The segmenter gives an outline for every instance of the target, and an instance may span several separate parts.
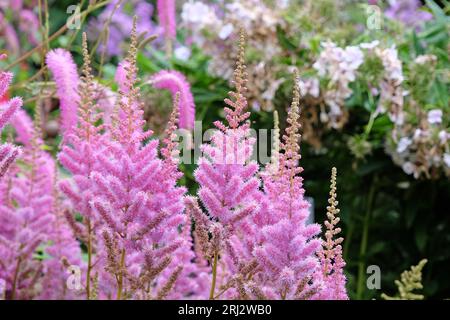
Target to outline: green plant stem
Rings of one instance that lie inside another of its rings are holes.
[[[125,249],[123,248],[121,252],[120,268],[119,273],[118,280],[117,299],[117,300],[121,300],[122,299],[123,283],[123,276],[125,265]]]
[[[214,295],[216,283],[217,273],[217,269],[218,255],[216,251],[214,254],[212,269],[212,280],[210,294],[210,300],[214,300]]]
[[[368,242],[370,221],[372,213],[372,209],[375,198],[376,184],[376,176],[372,181],[367,200],[366,211],[364,218],[363,225],[359,256],[358,269],[357,288],[356,295],[357,299],[362,299],[363,294],[364,290],[364,284],[366,268],[366,254]]]

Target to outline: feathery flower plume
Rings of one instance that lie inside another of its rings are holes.
[[[258,282],[264,293],[269,297],[281,299],[308,299],[318,292],[320,284],[313,280],[313,273],[318,267],[318,262],[316,254],[320,247],[320,241],[314,237],[320,232],[320,226],[316,224],[306,225],[306,220],[309,214],[309,204],[304,198],[303,180],[299,175],[303,169],[297,165],[300,159],[299,132],[299,94],[298,81],[294,82],[293,100],[288,115],[288,126],[281,145],[278,173],[274,174],[267,174],[263,175],[265,193],[271,206],[269,210],[271,214],[272,223],[262,228],[262,243],[254,249],[254,254],[263,270]],[[295,74],[296,81],[299,75]]]
[[[164,159],[158,158],[158,140],[152,139],[147,142],[153,132],[144,130],[143,110],[139,92],[136,62],[137,50],[136,20],[134,20],[129,53],[123,66],[125,75],[120,86],[117,110],[112,116],[112,121],[104,133],[98,133],[105,148],[93,156],[90,174],[78,180],[87,184],[86,200],[96,227],[91,236],[96,253],[92,258],[96,260],[91,266],[91,274],[98,274],[98,293],[100,298],[131,299],[181,298],[197,294],[196,278],[191,275],[196,273],[189,235],[190,225],[184,213],[183,197],[186,188],[175,186],[180,173],[170,156],[176,147],[171,137],[177,122],[175,112],[167,131],[168,135],[163,150]]]
[[[175,39],[176,33],[176,11],[175,0],[158,0],[157,3],[158,18],[161,26],[163,27],[165,36],[171,39]]]
[[[193,95],[192,95],[189,83],[184,75],[177,71],[169,70],[171,71],[162,70],[151,77],[150,81],[153,86],[158,89],[165,89],[170,91],[173,99],[175,100],[175,96],[178,91],[180,95],[179,110],[179,128],[190,130],[194,128],[195,114],[195,107]]]
[[[47,65],[52,72],[56,85],[58,97],[60,101],[61,115],[61,126],[63,134],[65,135],[69,134],[77,122],[77,113],[78,103],[80,98],[78,93],[79,79],[76,66],[70,53],[64,49],[58,48],[47,53],[46,60]]]
[[[200,218],[200,212],[191,204],[193,216],[200,229],[197,237],[202,247],[205,248],[205,227],[212,234],[211,243],[206,254],[212,269],[210,299],[217,298],[216,286],[227,286],[227,293],[221,297],[237,297],[239,293],[237,278],[243,265],[248,264],[252,258],[251,253],[253,245],[252,229],[253,224],[249,219],[259,211],[262,194],[259,190],[260,181],[256,176],[259,167],[257,163],[251,160],[255,139],[250,135],[249,112],[244,112],[248,102],[244,96],[245,91],[246,75],[244,61],[244,47],[245,37],[241,31],[238,56],[234,82],[236,90],[229,93],[230,97],[224,100],[228,106],[224,109],[226,116],[226,123],[217,120],[214,124],[218,129],[213,133],[210,143],[203,144],[201,148],[204,155],[200,158],[198,169],[193,173],[200,186],[198,193],[199,198],[207,211],[207,219]],[[215,221],[207,224],[208,219]],[[239,255],[240,259],[232,258]]]
[[[64,223],[58,222],[55,207],[57,198],[54,193],[56,165],[52,157],[41,149],[42,142],[40,129],[36,126],[35,128],[26,128],[31,135],[31,139],[24,142],[23,152],[20,158],[22,165],[14,165],[0,183],[0,252],[3,263],[0,263],[0,277],[6,280],[7,299],[32,299],[36,298],[55,299],[61,299],[73,297],[66,289],[66,282],[67,270],[62,263],[63,256],[67,256],[71,263],[81,264],[81,251],[79,245]],[[50,257],[44,259],[36,258],[39,254],[38,247]],[[36,123],[40,123],[39,112],[36,112]],[[23,119],[31,122],[25,114]]]
[[[423,289],[422,280],[422,271],[428,260],[426,259],[422,259],[417,266],[411,266],[410,270],[404,271],[401,275],[401,279],[395,281],[399,294],[393,297],[387,295],[383,293],[381,297],[386,300],[424,300],[424,295],[413,292],[414,291]]]
[[[280,135],[279,120],[278,113],[276,110],[273,112],[274,118],[274,131],[273,140],[274,140],[271,152],[271,160],[266,171],[270,173],[271,174],[276,174],[276,172],[278,172],[279,165],[280,149]]]
[[[341,219],[337,216],[340,211],[337,207],[338,203],[336,199],[336,180],[337,170],[334,166],[332,169],[330,191],[329,206],[327,206],[327,218],[329,219],[324,222],[326,228],[325,235],[325,239],[323,242],[323,248],[318,253],[321,266],[318,277],[323,279],[323,287],[318,296],[318,298],[328,300],[347,300],[348,298],[345,286],[346,282],[346,278],[343,272],[343,268],[345,267],[345,263],[342,257],[342,246],[343,238],[341,237],[335,238],[341,231],[340,227],[336,227],[340,220]]]
[[[20,149],[11,144],[7,143],[0,145],[0,177],[1,179],[10,166],[20,153]],[[0,130],[13,118],[22,105],[22,99],[18,97],[15,97],[3,103],[1,107],[0,122]],[[2,97],[6,94],[12,80],[13,74],[9,72],[0,71],[0,97]],[[0,54],[0,60],[6,58],[6,54]]]
[[[172,52],[172,43],[174,39],[175,41],[176,35],[176,0],[157,0],[157,8],[159,23],[163,30],[166,41],[166,50],[169,57],[171,56]]]
[[[86,298],[90,299],[92,294],[91,287],[93,272],[93,264],[99,261],[94,261],[93,252],[98,248],[95,248],[95,239],[96,233],[101,225],[90,204],[93,191],[91,176],[92,172],[98,169],[99,165],[97,159],[105,156],[104,152],[106,148],[104,139],[101,133],[103,126],[96,126],[96,122],[102,117],[102,114],[94,109],[94,83],[90,65],[90,59],[87,44],[87,37],[83,32],[82,41],[83,64],[81,81],[79,87],[79,96],[77,125],[65,136],[66,142],[59,153],[58,158],[60,162],[72,175],[71,179],[60,181],[59,188],[63,194],[67,197],[70,206],[66,215],[69,225],[75,225],[70,212],[74,211],[79,213],[83,218],[83,228],[78,227],[78,236],[85,242],[88,252],[88,261],[86,269],[85,284]]]

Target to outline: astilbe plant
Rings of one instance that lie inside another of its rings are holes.
[[[337,207],[338,203],[336,199],[336,182],[337,168],[332,168],[330,191],[329,206],[327,206],[327,219],[324,224],[326,228],[325,235],[325,240],[323,241],[322,248],[318,253],[321,267],[317,276],[318,278],[322,278],[324,285],[318,296],[319,299],[334,300],[344,300],[348,299],[345,286],[346,282],[346,278],[342,271],[345,265],[342,255],[342,247],[343,237],[335,237],[342,231],[337,225],[341,219],[338,216],[340,211]]]
[[[62,207],[58,204],[55,185],[56,179],[55,161],[48,153],[42,150],[43,141],[40,137],[40,130],[37,124],[33,129],[31,120],[21,109],[16,116],[23,122],[13,121],[12,123],[23,146],[23,151],[18,160],[10,169],[0,182],[1,197],[0,208],[0,252],[2,259],[0,266],[0,278],[6,282],[5,299],[31,299],[35,298],[50,299],[60,299],[74,297],[77,292],[68,292],[66,287],[67,271],[67,265],[74,265],[81,266],[81,250],[62,216]]]
[[[92,95],[92,78],[89,65],[86,40],[84,46],[85,63],[81,89],[80,117],[76,135],[68,139],[70,145],[65,146],[60,154],[61,163],[74,175],[72,179],[61,184],[61,188],[71,200],[74,210],[82,214],[85,228],[73,221],[74,230],[81,233],[80,238],[86,239],[88,248],[88,263],[86,279],[86,293],[88,298],[97,295],[101,298],[126,299],[130,298],[153,299],[195,297],[197,293],[197,286],[194,280],[196,272],[191,251],[190,224],[184,213],[183,199],[185,188],[176,186],[176,181],[180,176],[174,156],[176,145],[172,140],[177,121],[177,111],[173,113],[162,152],[162,158],[158,157],[158,141],[151,138],[152,132],[144,129],[143,111],[139,96],[136,62],[137,46],[136,32],[133,27],[131,47],[124,67],[127,77],[120,85],[118,102],[109,125],[94,126],[102,114],[96,113]],[[98,283],[98,292],[91,292],[93,279]]]
[[[321,282],[314,278],[314,272],[318,267],[318,261],[316,255],[321,243],[314,237],[320,232],[320,227],[316,224],[306,225],[306,220],[309,214],[309,204],[304,197],[304,190],[302,184],[303,179],[299,175],[303,170],[298,163],[300,159],[299,132],[299,90],[296,84],[294,90],[294,97],[288,114],[286,134],[282,138],[280,150],[278,170],[271,170],[263,175],[264,187],[265,194],[270,204],[269,210],[272,222],[261,229],[262,237],[262,243],[254,249],[254,253],[263,271],[256,280],[265,295],[273,299],[307,299],[312,297],[320,290]]]
[[[180,93],[179,112],[179,128],[190,130],[194,128],[195,114],[195,106],[189,83],[184,75],[177,71],[171,70],[170,71],[162,70],[151,77],[150,82],[156,89],[166,89],[170,91],[174,100],[176,93]]]
[[[5,174],[11,164],[19,154],[20,150],[16,147],[9,143],[5,143],[0,145],[0,178]],[[22,105],[22,98],[16,97],[2,103],[2,107],[0,111],[0,130],[4,129],[3,128],[16,112]],[[7,94],[8,89],[13,77],[13,74],[9,72],[0,71],[0,98]],[[0,60],[6,58],[6,54],[0,54]]]
[[[204,156],[199,159],[199,165],[194,174],[196,179],[200,186],[198,196],[207,211],[207,217],[203,216],[198,206],[191,197],[188,201],[188,207],[196,223],[197,239],[205,257],[211,267],[211,276],[210,299],[216,298],[226,291],[225,297],[239,297],[239,290],[226,290],[232,287],[236,289],[243,277],[254,271],[254,259],[244,253],[252,251],[252,237],[248,235],[246,220],[259,211],[260,207],[258,203],[262,196],[260,189],[260,181],[256,175],[259,168],[257,163],[251,160],[255,140],[251,135],[249,118],[250,113],[245,111],[248,102],[244,96],[245,91],[246,75],[244,61],[244,45],[242,33],[234,83],[236,88],[235,92],[229,92],[230,98],[224,99],[227,106],[224,110],[227,123],[217,121],[213,124],[218,128],[212,135],[210,143],[204,144],[201,148]],[[208,231],[213,235],[209,244],[207,235]],[[216,285],[220,285],[221,289],[216,291]]]
[[[78,91],[79,79],[76,66],[71,55],[68,51],[59,48],[51,51],[46,55],[46,64],[53,74],[57,90],[57,94],[60,100],[61,120],[61,126],[62,132],[68,134],[72,129],[76,123],[76,115],[79,99]]]
[[[276,128],[271,162],[262,169],[252,158],[255,140],[252,135],[245,96],[247,77],[244,61],[244,35],[241,31],[237,65],[234,74],[235,89],[225,101],[225,121],[215,121],[216,128],[209,142],[200,146],[203,153],[194,176],[200,187],[197,196],[185,196],[186,188],[176,185],[182,174],[178,168],[179,149],[176,140],[176,130],[180,127],[189,127],[194,119],[193,100],[187,82],[176,73],[164,71],[152,77],[155,87],[170,89],[173,95],[173,109],[161,146],[146,127],[138,84],[136,19],[134,21],[128,57],[119,66],[115,78],[119,88],[115,103],[106,118],[103,112],[105,101],[100,102],[91,69],[86,34],[82,40],[84,63],[80,80],[69,52],[58,49],[47,54],[47,62],[53,73],[61,106],[62,146],[57,158],[71,176],[59,182],[57,164],[42,147],[39,111],[34,123],[20,107],[21,100],[16,98],[6,103],[0,119],[1,128],[9,119],[16,132],[16,140],[24,146],[20,161],[5,169],[19,153],[17,147],[7,145],[15,154],[1,153],[10,162],[2,161],[3,176],[0,182],[0,277],[6,286],[6,298],[66,299],[71,298],[102,299],[176,299],[190,298],[232,299],[347,299],[340,238],[334,238],[339,232],[335,182],[336,170],[333,169],[325,236],[322,247],[318,235],[321,228],[316,224],[307,224],[309,205],[305,198],[300,166],[299,81],[296,73],[293,102],[288,112],[288,126],[282,138]],[[67,285],[68,275],[78,269],[80,285],[73,288]],[[1,73],[1,93],[5,92],[12,75]],[[82,261],[80,241],[86,247],[87,261]],[[278,128],[278,118],[276,113],[275,124]]]
[[[425,296],[414,291],[423,289],[422,278],[422,271],[428,260],[423,258],[417,265],[411,266],[410,270],[405,270],[401,275],[401,280],[395,280],[395,283],[398,289],[398,295],[394,296],[389,296],[383,292],[380,297],[385,300],[424,300]]]

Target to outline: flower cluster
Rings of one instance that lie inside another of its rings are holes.
[[[116,56],[123,57],[126,51],[126,44],[129,39],[131,32],[133,17],[134,11],[138,18],[137,31],[139,35],[144,34],[148,36],[154,33],[158,35],[162,33],[162,29],[157,25],[152,22],[152,17],[154,12],[154,8],[151,4],[144,1],[133,0],[125,2],[119,0],[115,0],[109,2],[105,9],[101,13],[98,17],[90,19],[88,29],[89,39],[95,43],[98,43],[99,50],[108,57]]]
[[[40,42],[39,25],[39,17],[33,9],[38,5],[34,2],[14,1],[0,1],[0,33],[5,41],[6,48],[11,56],[19,56],[22,50],[32,45],[36,45]]]
[[[66,287],[68,272],[67,266],[76,266],[82,269],[81,250],[78,241],[74,238],[68,225],[63,217],[64,204],[60,202],[60,198],[56,187],[57,175],[56,164],[53,157],[42,149],[43,142],[40,136],[40,129],[38,125],[34,126],[28,115],[22,110],[18,110],[11,121],[17,136],[16,140],[23,144],[22,152],[17,160],[9,169],[0,181],[1,198],[0,207],[0,250],[2,257],[0,265],[0,277],[5,283],[4,294],[6,299],[64,299],[77,297],[77,292],[67,292]],[[40,119],[38,115],[35,122],[39,125]]]
[[[331,236],[339,233],[335,194],[335,173],[333,177],[325,247],[322,252],[319,224],[308,224],[309,204],[306,200],[300,165],[300,88],[295,84],[287,120],[288,126],[282,139],[278,128],[270,164],[263,168],[251,158],[257,140],[252,136],[246,95],[248,79],[244,59],[244,35],[241,31],[237,62],[233,82],[235,89],[225,101],[225,120],[213,122],[216,128],[209,141],[201,146],[202,154],[194,176],[200,187],[195,196],[186,196],[186,188],[177,184],[183,174],[179,169],[176,130],[180,127],[191,128],[195,111],[187,80],[175,71],[160,71],[150,79],[155,88],[170,90],[173,95],[173,109],[161,145],[146,126],[140,94],[139,73],[136,64],[138,47],[137,24],[134,18],[127,58],[119,64],[115,78],[119,92],[114,95],[114,106],[104,108],[108,101],[99,96],[99,84],[94,82],[86,33],[82,37],[83,64],[81,78],[68,50],[57,49],[47,53],[46,62],[53,75],[61,108],[62,140],[57,159],[68,175],[60,180],[58,164],[42,146],[40,113],[38,108],[33,122],[24,110],[18,110],[21,99],[8,101],[1,116],[2,125],[9,119],[16,133],[16,141],[23,145],[19,160],[10,166],[0,181],[0,277],[7,299],[258,299],[345,299],[346,295],[340,244],[342,239],[332,240]],[[1,84],[2,91],[6,91],[12,76],[4,72]],[[295,83],[300,82],[296,73]]]
[[[19,149],[11,144],[10,143],[0,144],[0,178],[4,175],[9,167],[15,159],[19,154]],[[0,131],[7,124],[22,105],[22,98],[15,97],[2,103],[1,109],[0,120]],[[8,89],[13,77],[13,74],[9,72],[0,71],[0,97],[6,96]],[[0,60],[4,59],[6,56],[3,54],[0,55]]]
[[[357,82],[359,87],[367,87],[370,100],[375,101],[376,107],[373,111],[373,118],[387,114],[392,128],[385,138],[386,152],[392,156],[394,162],[403,168],[404,172],[417,178],[422,177],[430,178],[437,177],[442,173],[449,175],[449,139],[448,120],[443,109],[430,106],[425,109],[424,106],[429,105],[430,79],[436,78],[437,57],[430,54],[418,55],[405,71],[395,46],[383,48],[379,41],[374,41],[340,49],[333,43],[327,42],[322,44],[324,49],[313,66],[320,81],[320,88],[317,87],[318,80],[314,77],[301,80],[300,84],[303,94],[317,98],[313,101],[322,109],[322,101],[329,107],[329,112],[322,110],[320,120],[335,128],[340,128],[345,124],[347,111],[346,100],[354,94],[351,84]],[[353,152],[357,157],[363,157],[372,150],[369,141],[355,137],[348,142]]]
[[[285,24],[279,12],[262,0],[249,0],[247,1],[228,1],[215,5],[209,5],[201,1],[189,1],[184,4],[181,12],[182,24],[191,32],[187,42],[199,45],[205,53],[214,57],[209,66],[210,72],[227,80],[231,83],[233,79],[234,58],[235,54],[234,47],[236,25],[246,29],[248,42],[254,50],[255,58],[249,61],[249,68],[248,97],[250,106],[256,110],[270,110],[274,109],[273,100],[276,92],[284,79],[278,75],[279,69],[275,61],[282,51],[277,36],[277,27]]]
[[[243,62],[243,45],[241,40],[238,63],[234,75],[235,92],[230,93],[232,99],[226,99],[225,113],[228,125],[216,121],[217,132],[212,136],[210,143],[203,145],[204,155],[194,176],[201,187],[197,195],[207,212],[203,214],[195,198],[188,198],[187,207],[195,222],[195,244],[210,267],[212,276],[210,298],[267,299],[346,299],[345,278],[342,273],[343,263],[341,255],[340,239],[331,244],[337,247],[328,249],[333,252],[333,271],[322,273],[319,259],[321,243],[317,237],[320,231],[320,225],[306,223],[309,213],[309,204],[304,197],[303,180],[299,175],[303,170],[298,164],[300,159],[299,132],[299,88],[295,85],[294,96],[287,120],[288,126],[281,142],[275,141],[272,161],[263,169],[259,169],[257,164],[249,160],[255,140],[248,136],[248,112],[244,112],[247,102],[243,94],[246,90],[246,74]],[[333,215],[329,224],[336,225],[340,220]],[[333,214],[337,213],[336,203],[332,197]],[[274,138],[279,139],[279,134]]]
[[[356,46],[349,46],[345,48],[341,48],[331,42],[322,43],[323,50],[316,61],[313,66],[317,71],[319,77],[325,77],[328,81],[326,85],[326,90],[323,97],[329,111],[322,112],[320,117],[323,122],[328,122],[334,128],[341,128],[347,120],[348,115],[344,107],[345,100],[351,96],[352,92],[348,84],[356,80],[356,71],[363,62],[364,56],[360,48]]]
[[[433,16],[428,12],[420,10],[421,4],[419,0],[388,0],[389,7],[385,11],[385,15],[390,19],[399,21],[407,26],[412,27],[419,28],[423,22],[430,20]]]

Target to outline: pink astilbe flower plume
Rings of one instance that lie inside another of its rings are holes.
[[[92,114],[92,95],[82,93],[91,87],[90,68],[85,67],[88,59],[87,47],[84,42],[85,65],[81,93],[80,123],[68,146],[63,148],[60,159],[67,168],[74,173],[73,181],[60,184],[62,190],[70,199],[74,209],[85,217],[85,229],[72,221],[76,233],[87,232],[89,259],[87,268],[86,287],[92,287],[95,274],[98,285],[97,293],[86,289],[87,297],[126,299],[153,299],[195,297],[198,290],[195,280],[196,270],[191,249],[190,224],[184,213],[183,195],[187,190],[175,184],[180,175],[173,155],[177,146],[172,140],[177,121],[177,109],[172,115],[162,153],[163,159],[158,158],[158,140],[151,139],[152,132],[144,129],[143,109],[139,92],[136,62],[137,48],[136,20],[134,20],[130,49],[126,61],[122,63],[124,75],[117,77],[120,89],[115,112],[111,115],[111,123],[100,130],[90,119],[96,118],[99,114]]]
[[[190,211],[195,221],[208,230],[212,235],[211,244],[206,255],[212,268],[210,298],[214,299],[219,291],[216,287],[228,286],[225,294],[220,297],[239,297],[236,279],[242,277],[243,267],[252,261],[251,253],[253,245],[253,240],[250,219],[259,211],[262,194],[259,189],[260,181],[256,176],[259,167],[257,163],[251,160],[255,139],[251,137],[250,126],[248,119],[250,114],[246,112],[247,102],[244,96],[245,91],[246,75],[244,61],[244,46],[245,36],[241,33],[238,57],[234,83],[236,88],[236,92],[229,92],[230,98],[225,99],[225,106],[226,123],[216,120],[215,125],[218,129],[213,134],[209,143],[200,146],[204,155],[199,159],[199,165],[194,175],[200,187],[198,194],[200,200],[207,211],[207,220],[200,218],[196,206],[190,203]],[[197,238],[203,243],[205,236]],[[240,259],[233,258],[238,254]]]
[[[76,66],[70,53],[63,49],[58,48],[47,53],[46,58],[46,63],[53,75],[56,85],[57,91],[57,95],[60,101],[61,117],[61,127],[62,131],[65,135],[70,133],[72,129],[76,126],[77,120],[77,112],[79,100],[80,98],[78,93],[79,79]]]
[[[20,149],[9,143],[0,145],[0,179],[5,174],[9,167],[18,156],[20,152]],[[22,105],[22,99],[18,97],[15,97],[3,103],[0,109],[0,130],[14,117],[15,113],[19,110]],[[12,80],[13,74],[9,72],[0,71],[0,97],[2,97],[6,94]],[[5,53],[0,55],[0,61],[6,57]]]
[[[190,130],[194,128],[195,114],[195,107],[194,100],[189,83],[184,75],[177,71],[172,70],[168,71],[162,70],[151,77],[150,81],[153,86],[158,89],[165,89],[170,91],[174,100],[177,92],[180,94],[179,111],[179,128]]]
[[[84,242],[88,251],[88,262],[86,268],[85,281],[84,285],[86,298],[91,299],[97,292],[93,292],[92,283],[94,275],[93,268],[94,262],[99,265],[98,261],[94,261],[93,252],[97,250],[95,238],[102,224],[100,220],[94,212],[91,205],[93,186],[91,175],[99,166],[97,159],[105,156],[104,152],[106,148],[102,134],[104,126],[96,124],[103,114],[94,108],[94,96],[95,86],[91,72],[89,52],[87,46],[87,37],[83,32],[83,64],[81,81],[79,87],[79,96],[77,124],[65,137],[66,141],[58,155],[59,162],[72,174],[71,179],[62,180],[59,184],[59,189],[67,198],[69,207],[65,212],[65,216],[74,234]],[[73,212],[79,213],[83,218],[83,225],[78,225],[73,217]]]
[[[165,37],[171,39],[175,39],[176,35],[176,0],[157,0],[157,5],[158,17],[160,25],[163,28]]]
[[[318,262],[316,254],[320,247],[320,240],[313,238],[320,232],[320,226],[316,224],[306,225],[306,220],[309,214],[309,203],[305,200],[302,179],[299,175],[303,169],[297,165],[300,159],[299,132],[299,88],[294,85],[293,100],[288,115],[288,126],[281,145],[281,151],[278,170],[274,173],[272,169],[263,176],[265,194],[271,206],[269,211],[274,222],[262,228],[262,243],[254,249],[254,253],[263,270],[256,282],[267,296],[277,299],[309,299],[320,290],[320,283],[313,279],[314,272],[318,267]]]
[[[342,247],[343,237],[335,237],[342,231],[337,225],[341,219],[337,216],[340,211],[337,207],[338,203],[336,199],[336,180],[337,170],[333,167],[332,169],[330,191],[329,206],[327,206],[327,219],[324,224],[326,228],[325,234],[325,238],[323,242],[323,247],[318,253],[320,261],[321,267],[318,273],[318,278],[322,278],[324,285],[318,296],[319,299],[334,300],[347,300],[348,297],[345,286],[346,282],[346,278],[343,272],[343,268],[345,267],[345,262],[342,257]]]
[[[42,144],[40,129],[36,128],[25,128],[32,136],[29,141],[25,141],[19,164],[13,166],[0,183],[0,252],[2,259],[0,266],[0,278],[5,279],[6,285],[7,299],[32,299],[36,298],[55,299],[64,299],[74,297],[67,289],[66,284],[68,272],[62,260],[66,259],[69,264],[75,264],[81,267],[81,251],[78,243],[72,235],[64,221],[58,220],[55,208],[55,175],[56,169],[54,159],[41,148]],[[39,247],[48,257],[44,259],[37,258]],[[39,115],[35,123],[40,123]],[[29,116],[22,115],[22,120]],[[24,124],[30,123],[29,118]]]

